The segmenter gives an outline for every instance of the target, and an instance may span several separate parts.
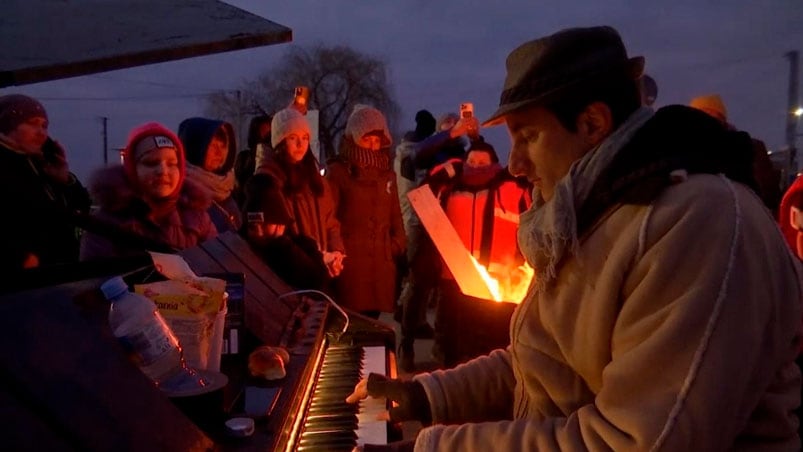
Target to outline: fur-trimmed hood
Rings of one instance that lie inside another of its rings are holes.
[[[109,212],[121,212],[144,203],[141,196],[126,176],[122,166],[118,165],[95,170],[90,177],[88,187],[94,203],[102,210]],[[209,192],[196,183],[189,179],[185,179],[180,189],[180,194],[177,202],[179,208],[202,211],[206,211],[212,205],[212,199]]]

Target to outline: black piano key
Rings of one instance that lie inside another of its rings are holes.
[[[357,438],[357,432],[351,430],[332,429],[328,430],[322,430],[310,432],[304,432],[301,436],[301,440],[298,444],[318,444],[341,441],[354,441],[356,444]]]
[[[306,424],[303,431],[306,432],[340,430],[347,431],[356,431],[359,422],[351,421],[321,421],[319,422],[310,422]]]
[[[356,415],[347,413],[326,413],[324,414],[309,414],[306,418],[307,421],[310,422],[341,419],[345,419],[352,420],[357,423],[358,419]]]

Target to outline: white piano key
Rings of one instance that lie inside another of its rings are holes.
[[[369,397],[360,402],[358,413],[357,445],[370,444],[386,444],[388,435],[387,428],[387,421],[377,419],[378,415],[387,410],[387,398],[375,398]],[[362,371],[362,377],[366,379],[369,373],[374,373],[383,375],[387,375],[386,364],[386,351],[384,346],[372,346],[363,348],[365,353],[363,360]]]

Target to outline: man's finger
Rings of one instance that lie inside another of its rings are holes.
[[[368,396],[367,385],[367,379],[362,379],[355,387],[353,393],[349,395],[346,399],[346,403],[356,403],[363,399],[364,399]]]

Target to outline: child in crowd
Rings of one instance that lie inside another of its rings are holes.
[[[123,153],[123,164],[98,170],[92,175],[89,190],[100,209],[94,214],[96,219],[110,226],[110,230],[122,231],[135,239],[123,241],[98,232],[85,232],[82,238],[81,260],[137,254],[149,249],[145,242],[161,244],[165,247],[175,249],[189,248],[218,234],[207,212],[212,202],[208,192],[191,180],[186,179],[185,156],[183,145],[176,135],[160,123],[147,123],[132,130]]]
[[[235,177],[233,169],[236,152],[234,129],[230,123],[218,120],[196,117],[186,119],[179,124],[178,135],[184,146],[187,158],[187,178],[201,186],[211,193],[212,204],[208,211],[210,217],[219,233],[230,230],[238,231],[242,223],[240,209],[232,195],[235,185]]]

